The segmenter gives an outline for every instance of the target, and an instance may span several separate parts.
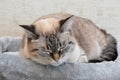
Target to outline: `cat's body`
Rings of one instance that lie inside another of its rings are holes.
[[[115,39],[109,34],[105,31],[97,27],[94,23],[87,19],[75,16],[65,13],[55,13],[57,14],[52,14],[45,16],[42,17],[37,20],[31,25],[29,26],[25,25],[21,25],[22,27],[26,29],[26,33],[24,35],[20,50],[20,54],[37,62],[43,64],[48,65],[48,64],[56,66],[61,64],[65,62],[71,62],[69,63],[80,62],[95,62],[108,61],[115,60],[117,56],[117,51],[116,46],[117,44]]]

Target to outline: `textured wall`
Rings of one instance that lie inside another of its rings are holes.
[[[31,24],[34,20],[43,15],[45,15],[49,13],[60,12],[66,12],[81,16],[82,17],[84,17],[90,19],[100,27],[105,29],[110,33],[114,35],[119,41],[120,39],[120,25],[119,27],[120,19],[120,0],[0,0],[0,36],[6,35],[15,36],[21,36],[23,30],[17,25],[22,24]]]

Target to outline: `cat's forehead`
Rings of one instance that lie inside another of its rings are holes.
[[[43,33],[41,34],[52,33],[50,34],[56,33],[56,31],[59,27],[59,20],[54,18],[47,18],[45,19],[41,19],[33,23],[33,25],[35,25],[37,33]]]

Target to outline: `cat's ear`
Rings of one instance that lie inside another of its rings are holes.
[[[33,32],[31,33],[35,33],[35,29],[34,25],[18,25],[28,31]]]
[[[69,21],[68,20],[72,17],[74,16],[72,14],[71,16],[65,19],[60,21],[60,26],[61,24],[60,28],[60,32],[63,33],[71,33],[72,23],[73,25],[72,21],[67,22]]]
[[[38,36],[36,32],[35,26],[33,25],[18,25],[21,27],[25,29],[28,35],[28,37],[32,38],[35,37],[33,38],[38,38]]]
[[[72,17],[74,16],[72,15],[66,18],[61,20],[60,22],[60,26],[63,26],[66,21],[67,23],[67,19],[68,20]]]

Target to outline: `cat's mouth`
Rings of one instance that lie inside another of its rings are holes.
[[[51,60],[50,65],[54,66],[58,66],[63,64],[70,56],[64,56],[62,55],[58,57],[58,55],[56,53],[55,56],[56,58],[53,59],[54,58],[50,58],[53,60]],[[68,54],[70,53],[66,53],[66,55]]]
[[[62,64],[63,63],[59,60],[57,61],[53,61],[50,65],[54,66],[58,66]]]
[[[50,65],[54,66],[58,66],[62,64],[64,62],[61,60],[62,56],[60,56],[60,55],[56,53],[55,55],[54,53],[54,57],[50,58],[52,59]]]

